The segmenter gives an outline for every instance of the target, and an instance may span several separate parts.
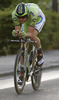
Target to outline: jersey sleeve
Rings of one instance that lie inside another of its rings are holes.
[[[36,20],[37,19],[33,18],[30,24],[30,26],[35,27],[36,21]]]
[[[12,15],[12,19],[15,25],[15,26],[19,26],[20,25],[20,21],[19,23],[18,19],[15,14],[15,11],[13,11]]]
[[[37,18],[37,16],[34,16],[36,15],[32,12],[30,12],[31,16],[31,21],[30,26],[35,27],[36,22]]]

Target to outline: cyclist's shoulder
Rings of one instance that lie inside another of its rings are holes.
[[[17,17],[15,15],[17,7],[19,6],[17,5],[12,13],[13,14],[11,15]]]
[[[16,14],[15,16],[16,10],[16,8],[12,13],[12,19],[17,19]]]
[[[28,3],[28,8],[30,12],[33,11],[33,12],[38,11],[39,7],[37,4],[33,3]]]
[[[15,24],[15,25],[19,25],[20,23],[18,20],[17,16],[15,15],[16,11],[15,9],[12,13],[12,19]]]
[[[27,3],[28,8],[34,8],[32,7],[36,8],[34,7],[39,7],[37,4],[33,3]]]
[[[39,6],[37,4],[33,3],[29,3],[28,5],[29,13],[30,13],[32,17],[36,17],[38,14]]]

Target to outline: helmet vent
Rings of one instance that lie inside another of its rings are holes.
[[[20,3],[17,8],[16,13],[19,15],[21,15],[25,13],[25,4],[24,3]]]

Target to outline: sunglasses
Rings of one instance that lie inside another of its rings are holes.
[[[21,19],[28,18],[28,15],[24,15],[26,16],[16,16],[20,19],[23,18]]]

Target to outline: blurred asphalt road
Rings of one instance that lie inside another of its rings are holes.
[[[7,55],[9,56],[0,56],[0,76],[8,75],[13,74],[14,68],[14,66],[16,55],[9,55],[11,56]],[[51,50],[49,51],[45,51],[44,54],[44,62],[43,69],[51,68],[55,67],[59,67],[59,50]]]

